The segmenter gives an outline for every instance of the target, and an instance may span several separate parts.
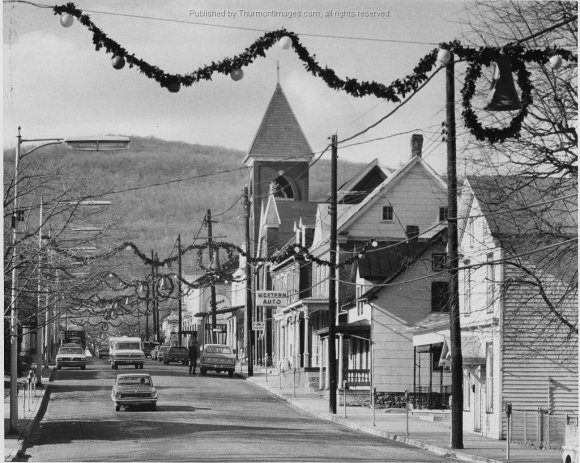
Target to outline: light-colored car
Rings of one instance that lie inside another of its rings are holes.
[[[56,358],[56,368],[60,369],[63,367],[79,367],[83,370],[86,369],[86,365],[87,361],[85,352],[81,346],[73,345],[64,346],[59,349]]]
[[[170,346],[159,346],[158,353],[157,351],[156,359],[160,362],[164,362],[164,358],[165,354],[170,348]]]
[[[200,371],[202,375],[205,375],[208,370],[212,370],[220,373],[223,371],[227,371],[229,376],[232,377],[234,373],[236,359],[231,347],[221,344],[206,344],[201,351],[200,360]]]
[[[115,411],[119,411],[122,406],[126,408],[133,406],[146,406],[151,410],[156,410],[158,395],[156,388],[150,375],[143,373],[137,373],[133,374],[121,374],[117,375],[111,393],[111,398],[114,403]]]

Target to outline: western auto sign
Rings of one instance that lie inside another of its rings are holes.
[[[288,295],[286,291],[256,291],[256,306],[279,307],[288,305]]]

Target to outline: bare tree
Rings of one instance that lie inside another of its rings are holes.
[[[501,297],[509,296],[519,304],[510,308],[509,327],[513,336],[535,348],[557,350],[562,364],[577,354],[578,317],[577,306],[578,277],[577,270],[577,176],[578,170],[577,147],[577,64],[565,62],[560,69],[553,69],[548,65],[527,64],[533,86],[533,100],[519,137],[494,144],[472,141],[465,146],[464,159],[469,173],[486,174],[477,184],[494,235],[506,250],[505,271]],[[573,2],[521,2],[515,1],[499,2],[480,0],[466,13],[472,30],[469,39],[478,45],[499,46],[521,42],[522,46],[535,50],[556,46],[577,51],[577,4]],[[490,113],[484,117],[485,111],[479,111],[479,118],[487,125],[502,127],[515,113]],[[522,349],[521,356],[529,355],[528,350]],[[570,21],[554,29],[553,25]]]

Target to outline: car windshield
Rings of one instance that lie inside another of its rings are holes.
[[[208,354],[209,353],[232,354],[231,348],[227,346],[207,346],[205,350]]]
[[[132,385],[136,385],[151,386],[151,378],[149,377],[122,377],[117,379],[117,384],[123,386]]]
[[[59,351],[60,354],[81,354],[83,353],[82,348],[68,347],[64,348],[61,348]]]
[[[140,343],[138,342],[119,342],[117,345],[117,349],[122,350],[139,350],[140,348]]]

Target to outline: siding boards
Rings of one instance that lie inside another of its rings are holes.
[[[548,410],[553,414],[578,413],[578,376],[577,337],[553,315],[535,288],[528,285],[510,284],[504,295],[503,346],[503,402],[512,402],[514,409],[525,410],[535,410],[539,407]],[[559,309],[572,318],[577,310],[577,297],[575,293],[560,303]],[[545,274],[542,279],[550,295],[555,297],[562,288],[556,279]],[[506,264],[505,273],[507,281],[517,282],[523,276]]]

